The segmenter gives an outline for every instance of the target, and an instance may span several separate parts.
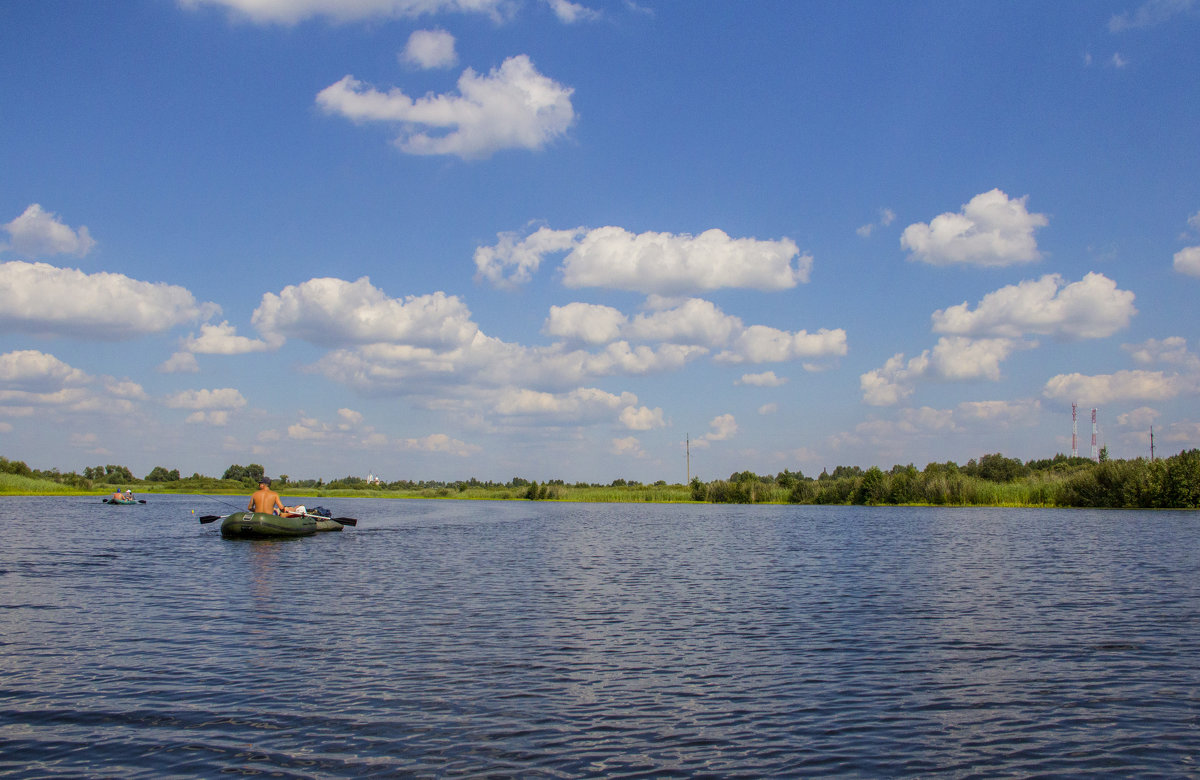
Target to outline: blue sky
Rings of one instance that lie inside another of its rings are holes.
[[[993,451],[1028,460],[1071,451],[1071,402],[1079,404],[1079,454],[1090,454],[1090,409],[1098,408],[1100,440],[1117,457],[1148,456],[1151,425],[1160,455],[1200,446],[1200,4],[1189,0],[1126,0],[1052,3],[572,2],[560,0],[162,0],[108,3],[44,2],[0,4],[0,44],[7,56],[0,88],[0,454],[46,469],[121,463],[140,475],[157,465],[210,475],[251,461],[293,478],[377,474],[387,479],[685,480],[688,438],[692,474],[709,480],[745,469],[761,472],[967,460]]]

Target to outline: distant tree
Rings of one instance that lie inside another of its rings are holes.
[[[1110,457],[1109,452],[1107,445],[1103,445],[1100,449],[1098,455],[1098,462],[1104,463],[1108,461]]]
[[[889,491],[888,479],[881,469],[873,466],[863,475],[852,495],[852,503],[857,504],[880,504],[886,502]]]
[[[11,461],[4,457],[0,457],[0,472],[29,477],[32,476],[32,471],[28,465],[22,461]]]
[[[250,484],[257,484],[265,475],[265,471],[262,465],[252,463],[244,467],[237,464],[231,465],[223,474],[222,479],[239,481]]]
[[[111,484],[135,482],[136,479],[128,468],[120,465],[109,464],[104,467],[103,481]]]
[[[612,481],[611,486],[614,487],[627,486],[627,481],[622,478],[617,478]]]
[[[1011,482],[1029,473],[1029,469],[1018,459],[1005,457],[999,453],[995,453],[982,456],[975,467],[972,475],[993,482]]]
[[[169,471],[164,467],[160,466],[156,466],[144,479],[148,482],[157,482],[178,481],[181,477],[177,468]]]
[[[690,485],[691,498],[695,501],[705,501],[707,492],[705,484],[697,476],[692,478]]]

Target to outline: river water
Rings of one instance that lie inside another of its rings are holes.
[[[93,498],[0,498],[0,775],[15,777],[199,777],[225,773],[293,777],[639,777],[1200,775],[1200,513],[1172,512],[608,504],[310,499],[360,523],[342,532],[286,541],[227,541],[197,517],[236,509],[202,497],[150,496],[146,505],[112,508]]]

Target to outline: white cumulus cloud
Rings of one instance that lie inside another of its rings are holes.
[[[608,306],[576,302],[560,306],[552,306],[548,317],[543,327],[543,332],[552,337],[592,344],[603,344],[619,339],[623,328],[627,323],[627,318],[617,309]]]
[[[235,327],[223,321],[220,325],[206,324],[201,326],[199,336],[190,336],[183,341],[183,348],[191,353],[202,354],[234,355],[265,351],[280,345],[278,344],[269,344],[265,341],[237,335]]]
[[[780,387],[787,383],[788,379],[777,377],[773,371],[767,371],[756,374],[745,374],[735,383],[741,385],[746,385],[764,387]]]
[[[83,371],[72,367],[53,355],[34,350],[20,350],[0,355],[0,388],[30,392],[52,392],[67,386],[79,386],[91,380]]]
[[[931,380],[964,381],[984,379],[994,381],[1000,379],[1000,365],[1013,351],[1032,346],[1019,340],[1001,338],[975,339],[960,337],[942,337],[932,350],[925,350],[921,354],[906,361],[903,353],[896,354],[880,368],[860,375],[860,386],[865,404],[876,406],[889,406],[897,404],[912,394],[918,382]]]
[[[458,457],[467,457],[481,452],[482,448],[478,445],[470,444],[441,433],[434,433],[424,437],[403,439],[402,445],[404,449],[423,452],[448,454]]]
[[[518,55],[510,58],[484,76],[468,68],[458,79],[458,94],[429,95],[414,99],[395,88],[383,93],[348,75],[317,94],[317,104],[328,113],[340,115],[357,122],[377,121],[397,124],[401,130],[395,144],[404,152],[419,155],[452,155],[467,159],[485,158],[502,149],[515,148],[537,150],[566,133],[575,117],[571,100],[572,90],[539,73],[526,55]]]
[[[186,390],[169,395],[164,399],[164,403],[168,408],[197,410],[199,411],[240,409],[246,405],[246,400],[236,388],[219,388],[213,389]]]
[[[338,346],[384,342],[433,347],[454,347],[470,342],[478,331],[465,304],[456,297],[439,292],[427,295],[410,296],[402,300],[391,298],[371,284],[367,276],[353,282],[332,278],[315,278],[298,285],[288,285],[279,294],[265,293],[251,320],[270,345],[277,345],[287,338],[299,338],[322,346]]]
[[[622,425],[631,430],[644,431],[666,426],[663,416],[662,408],[655,408],[628,406],[622,410],[618,418]]]
[[[553,230],[547,227],[542,227],[524,239],[512,232],[498,233],[498,243],[494,246],[477,248],[474,254],[477,280],[485,279],[499,287],[509,287],[529,282],[546,254],[569,250],[582,230]]]
[[[14,261],[0,264],[0,332],[5,331],[71,336],[91,340],[115,341],[167,330],[176,326],[210,317],[220,310],[214,303],[198,303],[190,291],[178,286],[140,281],[115,273],[85,273],[81,270],[59,268],[48,264]]]
[[[1047,335],[1067,339],[1104,338],[1126,327],[1136,312],[1133,292],[1118,289],[1115,282],[1095,272],[1086,275],[1081,281],[1065,285],[1061,276],[1054,274],[1008,286],[987,294],[973,311],[964,303],[933,313],[932,318],[934,332],[966,336],[994,336],[1017,338],[1027,334]]]
[[[1173,398],[1185,391],[1195,391],[1195,386],[1178,375],[1170,375],[1161,371],[1123,370],[1110,374],[1089,376],[1078,373],[1056,375],[1047,381],[1042,393],[1047,397],[1062,400],[1078,400],[1086,404],[1100,404],[1116,401],[1139,400],[1155,401]]]
[[[417,30],[411,34],[401,56],[402,60],[421,68],[428,69],[450,67],[457,63],[457,55],[455,51],[455,37],[447,31],[440,30]]]
[[[956,213],[943,213],[928,223],[916,223],[908,226],[902,233],[901,246],[910,251],[910,258],[934,265],[961,264],[983,266],[1005,266],[1036,261],[1041,258],[1034,235],[1035,230],[1048,224],[1048,219],[1044,214],[1030,213],[1026,207],[1027,196],[1012,200],[998,188],[975,196]]]
[[[1182,249],[1173,256],[1173,266],[1175,270],[1186,275],[1200,277],[1200,246],[1193,246]]]
[[[29,258],[42,258],[56,255],[67,254],[81,257],[89,253],[96,243],[85,225],[74,230],[62,222],[57,214],[45,211],[39,204],[33,203],[21,215],[1,227],[10,234],[8,249]]]
[[[622,228],[609,226],[590,230],[563,261],[563,282],[568,288],[596,287],[675,295],[729,288],[748,288],[762,290],[784,290],[808,281],[812,263],[811,255],[801,255],[795,243],[789,239],[763,241],[751,238],[733,238],[718,229],[709,229],[698,236],[652,232],[634,234]]]

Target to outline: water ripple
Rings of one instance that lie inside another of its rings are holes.
[[[338,511],[361,518],[357,529],[288,542],[232,542],[196,522],[191,497],[158,497],[120,517],[73,499],[0,499],[8,546],[0,554],[0,774],[16,777],[172,777],[239,773],[291,777],[644,777],[1124,775],[1197,777],[1200,579],[1196,513],[670,506],[339,500]]]

